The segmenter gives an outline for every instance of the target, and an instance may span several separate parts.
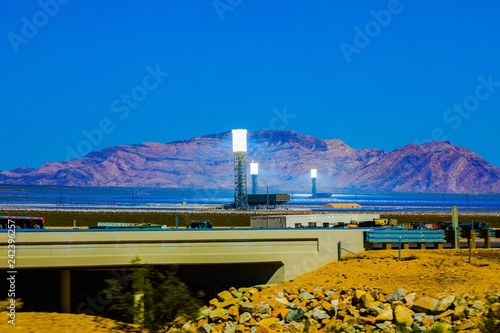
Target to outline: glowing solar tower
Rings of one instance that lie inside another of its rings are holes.
[[[311,173],[312,187],[312,197],[315,197],[317,192],[316,191],[316,183],[317,173],[317,169],[311,169]]]
[[[252,163],[250,163],[250,171],[252,182],[252,194],[257,194],[258,192],[258,163],[252,161]]]
[[[243,129],[233,129],[232,132],[233,152],[234,156],[234,168],[235,186],[234,201],[236,209],[246,209],[248,205],[247,191],[246,170],[246,163],[247,141],[247,130]]]

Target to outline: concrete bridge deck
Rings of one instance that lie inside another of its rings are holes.
[[[235,264],[247,263],[258,264],[251,273],[261,277],[261,283],[274,283],[297,276],[316,269],[338,258],[338,243],[342,241],[342,246],[352,252],[360,252],[364,250],[363,231],[354,229],[304,229],[171,229],[130,231],[132,230],[49,230],[37,231],[23,230],[15,232],[15,269],[60,269],[61,308],[69,313],[71,277],[71,270],[122,267],[130,267],[132,259],[137,256],[145,263],[156,265]],[[0,253],[7,254],[9,235],[3,230],[0,234]],[[7,258],[0,261],[0,269],[9,269]]]

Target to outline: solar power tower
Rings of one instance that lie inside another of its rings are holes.
[[[236,209],[247,209],[248,205],[247,191],[246,168],[247,139],[247,130],[243,129],[233,129],[232,132],[233,152],[234,156],[234,168],[235,186],[234,201]]]
[[[316,197],[317,193],[316,187],[317,169],[311,169],[311,173],[312,187],[312,197]]]
[[[257,194],[258,192],[258,163],[252,161],[250,164],[250,171],[252,182],[252,194]]]

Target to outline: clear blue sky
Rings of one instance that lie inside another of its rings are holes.
[[[0,16],[1,48],[0,97],[1,149],[0,170],[10,170],[20,166],[37,167],[46,162],[68,160],[90,151],[112,146],[153,141],[164,143],[241,128],[253,131],[268,128],[285,128],[324,139],[339,138],[354,148],[379,148],[390,151],[407,144],[442,139],[474,151],[496,166],[500,166],[499,142],[500,138],[500,4],[495,1],[375,1],[331,0],[278,2],[258,0],[174,1],[105,1],[49,0],[33,1],[5,0]]]

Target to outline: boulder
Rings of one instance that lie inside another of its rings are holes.
[[[305,328],[305,324],[299,322],[293,321],[289,323],[284,325],[283,333],[303,333]]]
[[[218,308],[210,312],[209,317],[212,322],[214,322],[221,319],[225,316],[227,315],[227,311],[223,308]]]
[[[252,319],[252,315],[248,312],[243,312],[239,317],[238,322],[239,324],[243,324],[251,320]]]
[[[423,297],[416,300],[415,301],[412,307],[412,310],[416,312],[421,312],[429,314],[434,312],[436,308],[439,303],[439,300],[429,297]]]
[[[295,322],[299,322],[302,318],[305,312],[303,308],[299,307],[296,308],[291,310],[286,314],[285,321],[286,323]]]
[[[319,323],[314,319],[312,318],[308,318],[306,321],[304,331],[306,333],[315,333],[317,332],[319,327]]]
[[[439,300],[439,302],[437,306],[436,307],[435,312],[440,313],[445,311],[454,303],[455,299],[455,297],[453,296],[448,296]]]
[[[404,288],[400,288],[393,292],[387,300],[387,302],[389,302],[391,303],[395,301],[403,301],[406,296],[406,291]]]
[[[379,322],[392,321],[394,317],[392,308],[389,306],[385,306],[376,318],[376,321]]]
[[[280,321],[278,318],[272,318],[273,317],[269,318],[263,319],[256,324],[259,326],[263,326],[261,327],[269,328]]]
[[[308,300],[313,299],[316,297],[312,294],[308,292],[301,292],[298,297],[300,301]]]
[[[217,294],[217,299],[222,302],[223,302],[234,299],[233,295],[229,291],[225,290]]]
[[[398,325],[403,325],[407,327],[411,327],[413,323],[414,319],[413,318],[413,311],[409,309],[402,305],[397,305],[394,309],[394,315],[395,323]]]

